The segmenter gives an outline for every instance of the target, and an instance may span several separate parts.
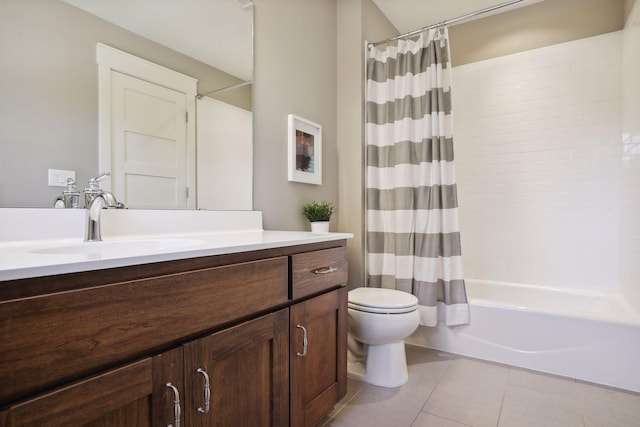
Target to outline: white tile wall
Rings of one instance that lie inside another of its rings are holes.
[[[619,286],[623,176],[620,166],[623,149],[621,142],[621,99],[622,31],[457,67],[453,68],[454,136],[465,276],[472,278],[560,287],[617,290]]]
[[[640,312],[640,77],[640,21],[640,1],[636,1],[623,32],[622,50],[623,54],[623,88],[622,102],[623,107],[622,124],[623,146],[624,151],[621,171],[622,179],[622,189],[620,275],[622,291],[635,308]]]

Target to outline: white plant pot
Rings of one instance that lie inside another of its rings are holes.
[[[329,233],[329,225],[330,221],[320,221],[316,222],[310,222],[311,226],[311,232],[316,233]]]

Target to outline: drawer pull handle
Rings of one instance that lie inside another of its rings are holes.
[[[209,376],[203,369],[199,368],[195,371],[203,376],[205,381],[203,392],[204,392],[204,408],[200,407],[197,408],[198,413],[203,414],[208,414],[210,407],[210,389]]]
[[[165,385],[172,390],[174,394],[174,424],[170,424],[166,427],[180,427],[181,410],[180,403],[180,398],[178,389],[170,382]]]
[[[305,357],[307,353],[308,340],[307,337],[307,331],[305,327],[299,324],[295,327],[302,329],[303,333],[303,351],[302,353],[298,352],[295,354],[300,357]]]
[[[329,274],[338,271],[338,269],[332,266],[331,266],[323,268],[314,270],[313,269],[313,273],[316,274]]]

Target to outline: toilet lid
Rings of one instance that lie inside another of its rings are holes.
[[[411,294],[397,290],[381,288],[368,288],[362,287],[349,291],[348,296],[348,304],[349,308],[372,313],[407,313],[415,310],[418,303],[417,297]]]

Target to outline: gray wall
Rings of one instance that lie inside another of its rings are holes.
[[[309,230],[309,225],[300,212],[304,203],[313,200],[327,200],[338,203],[338,161],[336,123],[336,0],[255,0],[254,101],[254,209],[263,211],[265,229]],[[287,117],[290,112],[323,126],[323,166],[321,186],[291,182],[287,179]],[[338,218],[335,214],[330,225],[332,232],[339,229]]]
[[[363,124],[364,56],[364,38],[375,40],[397,33],[371,0],[255,0],[254,121],[254,209],[263,211],[265,229],[309,230],[309,225],[301,214],[301,208],[305,201],[327,199],[337,204],[338,212],[332,219],[331,231],[353,232],[355,238],[348,241],[349,257],[349,282],[351,286],[361,286],[363,270]],[[323,186],[287,182],[287,116],[293,113],[323,125]]]
[[[363,130],[364,106],[363,101],[364,97],[365,41],[375,41],[394,36],[398,32],[371,0],[338,0],[338,97],[337,101],[338,125],[339,174],[339,208],[338,216],[342,230],[354,233],[354,238],[348,241],[349,277],[349,286],[354,287],[362,286],[364,282],[364,216],[365,212],[363,188],[364,182],[364,137]]]
[[[234,84],[240,80],[202,63],[129,32],[58,0],[1,0],[0,5],[0,161],[0,207],[51,207],[54,199],[64,189],[47,186],[47,168],[75,170],[79,184],[84,185],[89,178],[97,174],[98,162],[98,97],[96,51],[96,43],[101,42],[199,79],[198,89],[205,91]],[[236,104],[244,108],[251,109],[250,88]]]

